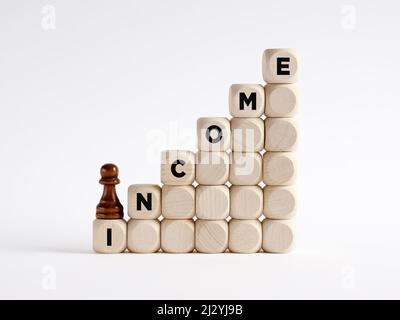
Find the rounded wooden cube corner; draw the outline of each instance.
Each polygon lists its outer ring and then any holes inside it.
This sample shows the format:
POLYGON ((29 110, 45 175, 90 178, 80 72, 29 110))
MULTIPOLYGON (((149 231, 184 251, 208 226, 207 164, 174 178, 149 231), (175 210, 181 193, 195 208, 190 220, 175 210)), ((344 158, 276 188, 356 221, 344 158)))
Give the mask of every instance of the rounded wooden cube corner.
POLYGON ((298 108, 298 92, 296 84, 267 84, 265 87, 265 101, 266 99, 265 115, 270 118, 283 118, 292 117, 296 115, 298 108))
POLYGON ((243 220, 253 220, 257 219, 261 217, 263 212, 263 190, 258 186, 232 186, 230 189, 230 196, 231 202, 230 217, 234 219, 243 220))
POLYGON ((165 219, 161 221, 161 248, 163 252, 168 253, 189 253, 193 252, 194 248, 194 240, 195 235, 194 232, 194 220, 177 220, 165 219))
POLYGON ((231 133, 230 122, 227 118, 219 117, 214 118, 199 118, 197 122, 198 149, 201 151, 219 152, 228 151, 231 147, 231 133))
POLYGON ((195 155, 192 151, 178 150, 168 150, 162 152, 161 159, 161 182, 166 185, 173 185, 177 186, 188 185, 192 185, 195 180, 195 155))
POLYGON ((296 172, 295 157, 294 153, 290 152, 266 152, 263 157, 263 180, 266 185, 271 186, 282 186, 291 185, 295 182, 296 176, 296 172))
POLYGON ((230 113, 233 117, 238 118, 256 118, 261 117, 264 112, 265 108, 265 103, 264 92, 261 85, 257 84, 232 84, 229 90, 229 107, 230 113))
POLYGON ((295 238, 295 234, 293 221, 289 220, 275 220, 265 219, 262 224, 263 236, 263 250, 268 253, 287 253, 293 250, 295 238))
POLYGON ((146 220, 151 219, 157 219, 161 214, 161 188, 159 185, 145 184, 138 184, 132 185, 128 188, 128 214, 130 218, 137 219, 142 219, 146 220))
POLYGON ((268 83, 295 83, 298 79, 298 61, 297 54, 295 50, 290 48, 280 48, 278 49, 268 49, 264 51, 262 59, 262 70, 264 81, 268 83))
POLYGON ((233 253, 240 253, 245 254, 256 253, 260 252, 262 244, 262 226, 260 220, 241 220, 233 219, 229 221, 229 251, 233 253))
POLYGON ((296 213, 297 203, 295 187, 291 186, 266 186, 264 189, 264 214, 267 219, 286 220, 294 218, 296 213))
POLYGON ((223 253, 227 250, 228 246, 228 225, 227 221, 223 220, 212 221, 202 220, 198 219, 195 223, 195 248, 197 252, 202 253, 214 254, 223 253))
POLYGON ((155 253, 159 251, 161 247, 160 232, 160 220, 143 220, 129 219, 127 227, 127 248, 130 252, 135 253, 155 253))
POLYGON ((93 250, 98 253, 110 254, 117 253, 123 253, 126 249, 127 227, 126 221, 123 219, 95 219, 93 222, 93 250))
POLYGON ((162 214, 164 218, 169 219, 192 219, 195 215, 195 188, 192 186, 170 186, 164 185, 162 188, 162 214))
POLYGON ((265 150, 267 151, 278 152, 293 151, 297 148, 298 134, 297 121, 292 118, 267 118, 265 121, 265 150))
POLYGON ((199 185, 196 189, 196 216, 198 219, 209 220, 222 220, 226 219, 229 215, 230 207, 230 192, 228 186, 207 186, 199 185))

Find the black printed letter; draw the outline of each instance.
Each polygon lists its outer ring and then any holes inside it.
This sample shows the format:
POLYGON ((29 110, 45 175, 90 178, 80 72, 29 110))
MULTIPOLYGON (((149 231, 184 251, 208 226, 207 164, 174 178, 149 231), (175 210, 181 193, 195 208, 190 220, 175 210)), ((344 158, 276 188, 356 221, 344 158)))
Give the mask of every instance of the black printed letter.
POLYGON ((171 166, 171 171, 174 176, 178 178, 181 178, 185 176, 187 174, 184 171, 178 172, 176 169, 178 165, 183 166, 187 163, 186 162, 182 160, 176 160, 171 166))
POLYGON ((152 210, 152 195, 151 193, 147 193, 147 201, 142 194, 138 193, 137 196, 137 210, 140 211, 142 210, 142 203, 148 211, 152 210))
POLYGON ((240 106, 240 110, 244 110, 245 106, 245 104, 249 107, 251 103, 251 106, 252 110, 256 110, 256 93, 254 92, 251 93, 249 97, 248 98, 244 92, 240 92, 239 98, 240 106))
POLYGON ((290 59, 289 57, 278 57, 277 60, 277 75, 290 75, 289 65, 290 59), (287 62, 287 64, 282 63, 284 62, 287 62), (283 70, 285 68, 288 70, 283 70))

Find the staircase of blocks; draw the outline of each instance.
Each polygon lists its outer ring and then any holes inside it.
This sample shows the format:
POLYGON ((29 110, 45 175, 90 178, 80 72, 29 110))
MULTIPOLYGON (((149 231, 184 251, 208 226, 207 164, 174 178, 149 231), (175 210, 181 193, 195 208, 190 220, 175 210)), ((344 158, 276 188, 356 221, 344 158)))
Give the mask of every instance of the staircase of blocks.
POLYGON ((296 209, 295 178, 296 174, 295 153, 298 137, 298 131, 295 119, 298 107, 296 82, 298 74, 298 59, 294 49, 266 49, 262 57, 262 72, 266 85, 254 84, 233 84, 229 91, 229 106, 231 118, 200 118, 197 123, 198 151, 172 150, 162 152, 161 163, 161 185, 131 185, 128 190, 128 223, 124 220, 122 207, 115 192, 115 186, 118 182, 118 168, 111 163, 102 167, 100 183, 104 185, 104 190, 93 225, 93 249, 99 253, 121 253, 127 251, 134 253, 207 253, 211 254, 226 253, 288 253, 293 249, 295 240, 294 220, 296 209))

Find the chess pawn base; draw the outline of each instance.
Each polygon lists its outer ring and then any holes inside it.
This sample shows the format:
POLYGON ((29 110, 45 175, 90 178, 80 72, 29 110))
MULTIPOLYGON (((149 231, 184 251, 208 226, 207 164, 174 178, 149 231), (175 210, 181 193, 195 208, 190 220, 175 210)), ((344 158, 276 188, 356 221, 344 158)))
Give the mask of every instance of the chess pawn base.
POLYGON ((127 228, 126 221, 122 219, 95 219, 93 222, 93 248, 95 252, 100 253, 123 253, 126 249, 127 228))

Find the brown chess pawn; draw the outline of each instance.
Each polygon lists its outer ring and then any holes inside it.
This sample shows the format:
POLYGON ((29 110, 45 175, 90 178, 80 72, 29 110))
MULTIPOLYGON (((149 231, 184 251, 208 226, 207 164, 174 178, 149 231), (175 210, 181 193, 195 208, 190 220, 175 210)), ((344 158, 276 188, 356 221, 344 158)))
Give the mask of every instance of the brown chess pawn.
POLYGON ((123 207, 120 202, 117 195, 115 186, 120 183, 118 176, 119 171, 117 166, 113 164, 106 164, 101 167, 100 173, 101 177, 99 183, 104 185, 104 189, 103 194, 99 203, 96 209, 96 219, 123 219, 123 207))

